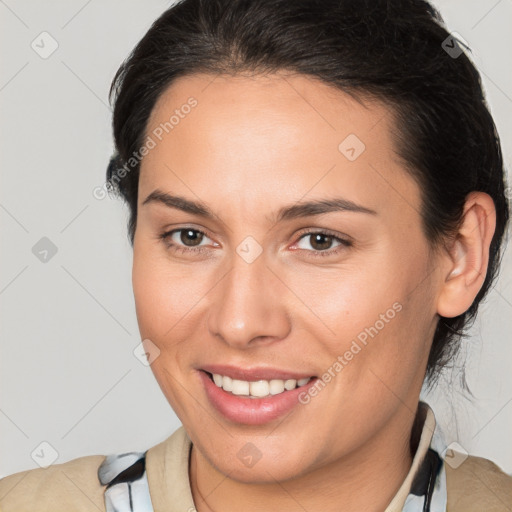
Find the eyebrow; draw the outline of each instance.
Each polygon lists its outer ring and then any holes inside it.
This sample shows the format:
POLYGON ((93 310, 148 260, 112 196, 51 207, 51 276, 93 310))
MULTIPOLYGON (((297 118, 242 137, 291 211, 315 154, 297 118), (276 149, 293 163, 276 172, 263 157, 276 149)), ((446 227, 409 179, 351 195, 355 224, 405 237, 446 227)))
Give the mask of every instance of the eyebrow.
MULTIPOLYGON (((285 220, 290 220, 298 218, 319 215, 333 212, 344 211, 378 215, 376 211, 343 198, 329 198, 296 203, 292 205, 283 207, 279 209, 275 218, 275 223, 285 220)), ((190 214, 201 216, 214 221, 217 216, 203 203, 199 201, 193 201, 180 196, 172 195, 156 189, 147 196, 142 205, 153 203, 162 204, 170 208, 174 208, 190 214)))

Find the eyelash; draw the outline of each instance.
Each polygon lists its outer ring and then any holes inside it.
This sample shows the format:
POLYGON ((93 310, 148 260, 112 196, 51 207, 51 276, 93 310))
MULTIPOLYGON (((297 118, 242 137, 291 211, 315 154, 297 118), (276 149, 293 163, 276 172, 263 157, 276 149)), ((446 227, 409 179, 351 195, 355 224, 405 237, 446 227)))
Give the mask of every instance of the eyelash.
MULTIPOLYGON (((353 243, 349 240, 337 236, 329 231, 311 230, 301 233, 296 243, 309 235, 326 235, 330 237, 341 244, 333 249, 329 249, 321 251, 299 249, 312 253, 313 257, 321 257, 332 256, 340 252, 344 248, 352 247, 353 243)), ((200 254, 207 250, 206 247, 189 248, 167 241, 174 233, 187 230, 193 231, 209 238, 211 237, 204 231, 194 228, 185 228, 187 227, 164 232, 158 236, 165 244, 175 252, 186 253, 193 253, 200 254)))

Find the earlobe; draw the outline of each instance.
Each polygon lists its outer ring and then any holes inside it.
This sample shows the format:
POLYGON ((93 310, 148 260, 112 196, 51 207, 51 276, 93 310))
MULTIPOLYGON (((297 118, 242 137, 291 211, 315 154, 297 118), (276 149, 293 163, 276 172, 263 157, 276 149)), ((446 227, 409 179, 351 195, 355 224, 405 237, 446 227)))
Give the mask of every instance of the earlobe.
POLYGON ((447 270, 444 276, 440 292, 438 296, 437 311, 440 316, 448 318, 458 316, 468 310, 482 286, 486 277, 489 258, 489 250, 496 223, 494 202, 488 194, 481 192, 473 192, 467 196, 462 222, 454 242, 441 263, 447 270))

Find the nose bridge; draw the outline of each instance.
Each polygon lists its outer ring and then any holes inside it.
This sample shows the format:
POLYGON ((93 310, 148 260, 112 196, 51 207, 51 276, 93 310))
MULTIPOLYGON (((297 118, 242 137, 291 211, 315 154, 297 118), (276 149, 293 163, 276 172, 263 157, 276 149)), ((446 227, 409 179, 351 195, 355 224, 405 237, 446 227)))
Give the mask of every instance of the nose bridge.
POLYGON ((267 267, 266 256, 262 252, 253 260, 246 257, 251 252, 251 247, 244 253, 248 246, 243 243, 237 248, 237 253, 233 255, 230 269, 217 285, 214 302, 210 307, 208 318, 208 326, 212 335, 218 336, 226 343, 241 349, 253 345, 257 338, 267 341, 284 338, 289 330, 289 325, 284 304, 280 303, 279 295, 271 292, 275 289, 274 283, 269 282, 276 278, 267 267))

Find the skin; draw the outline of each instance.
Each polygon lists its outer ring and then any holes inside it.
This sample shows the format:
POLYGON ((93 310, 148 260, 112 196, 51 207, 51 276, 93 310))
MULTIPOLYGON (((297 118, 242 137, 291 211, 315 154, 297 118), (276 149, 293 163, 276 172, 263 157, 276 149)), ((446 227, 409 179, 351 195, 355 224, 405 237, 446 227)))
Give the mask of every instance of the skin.
POLYGON ((337 511, 385 510, 407 474, 412 461, 409 440, 438 315, 455 316, 468 309, 484 281, 495 220, 492 198, 476 191, 468 196, 464 219, 456 243, 434 253, 420 228, 420 191, 393 150, 393 114, 377 101, 360 101, 321 82, 302 76, 279 73, 256 77, 193 75, 176 80, 158 99, 146 128, 148 136, 192 95, 199 103, 142 159, 134 249, 133 286, 141 338, 150 340, 161 352, 150 366, 163 392, 194 443, 189 467, 193 497, 199 512, 212 510, 337 511), (242 367, 269 366, 321 376, 351 345, 356 336, 374 323, 397 301, 403 307, 319 394, 284 417, 257 427, 227 421, 208 401, 196 370, 208 363, 227 363, 242 367), (376 215, 341 211, 273 223, 274 211, 298 201, 342 197, 376 211, 376 215), (216 214, 213 220, 144 200, 155 189, 204 203, 216 214), (204 252, 177 253, 159 234, 178 228, 200 229, 210 234, 190 243, 179 231, 171 239, 176 245, 193 250, 199 242, 204 252), (355 161, 349 161, 337 147, 350 134, 356 134, 367 148, 355 161), (333 239, 323 243, 330 255, 322 258, 314 236, 301 236, 308 227, 353 241, 348 247, 333 239), (247 236, 252 236, 264 252, 250 264, 235 251, 247 236), (246 467, 236 455, 247 442, 253 443, 263 456, 253 467, 246 467))

